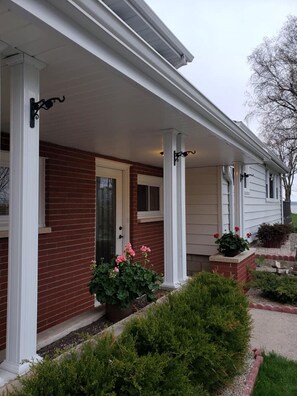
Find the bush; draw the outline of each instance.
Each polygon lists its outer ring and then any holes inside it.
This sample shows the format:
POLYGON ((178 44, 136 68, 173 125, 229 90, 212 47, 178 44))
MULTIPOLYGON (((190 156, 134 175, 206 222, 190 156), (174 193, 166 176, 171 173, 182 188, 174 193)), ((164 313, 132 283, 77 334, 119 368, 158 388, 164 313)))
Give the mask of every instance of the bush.
POLYGON ((282 303, 287 303, 297 305, 297 278, 292 277, 288 276, 280 276, 275 274, 262 271, 261 272, 253 271, 252 274, 252 281, 250 282, 250 286, 261 290, 264 296, 272 300, 282 303))
POLYGON ((216 274, 202 273, 193 279, 181 290, 170 295, 167 302, 153 306, 144 317, 132 320, 126 327, 124 333, 115 340, 110 336, 106 336, 84 346, 80 355, 73 353, 59 362, 46 360, 33 367, 33 376, 22 380, 24 388, 16 394, 24 396, 51 395, 57 396, 72 395, 114 395, 173 396, 177 395, 188 396, 192 395, 208 396, 232 381, 232 379, 242 368, 249 341, 250 325, 247 300, 235 281, 224 278, 216 274))
POLYGON ((122 336, 123 340, 132 335, 135 341, 136 348, 139 355, 145 355, 150 351, 157 353, 170 353, 172 358, 185 361, 189 369, 189 377, 195 385, 202 385, 207 391, 212 392, 228 384, 231 380, 240 370, 247 350, 250 330, 250 323, 246 299, 235 281, 227 279, 215 274, 201 273, 191 281, 185 289, 169 296, 168 304, 163 304, 149 311, 146 317, 139 318, 129 323, 122 336))
POLYGON ((288 236, 293 230, 292 225, 288 224, 279 224, 277 223, 272 225, 264 223, 259 226, 256 236, 260 242, 264 247, 273 248, 278 248, 287 240, 288 236))

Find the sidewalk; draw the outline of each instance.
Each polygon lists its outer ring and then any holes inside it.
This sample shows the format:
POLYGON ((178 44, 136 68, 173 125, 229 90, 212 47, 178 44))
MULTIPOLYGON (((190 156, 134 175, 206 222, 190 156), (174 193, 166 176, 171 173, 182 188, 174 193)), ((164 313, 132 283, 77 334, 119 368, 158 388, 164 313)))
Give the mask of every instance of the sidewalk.
MULTIPOLYGON (((269 352, 274 351, 279 354, 293 360, 297 361, 297 314, 278 312, 267 310, 251 308, 250 311, 253 322, 253 327, 251 340, 250 342, 252 349, 259 348, 269 352)), ((286 257, 296 257, 297 234, 293 233, 290 236, 287 242, 279 249, 256 247, 256 255, 286 257)), ((252 299, 252 301, 267 304, 272 304, 268 299, 268 301, 262 298, 257 297, 252 299)), ((292 266, 292 261, 287 264, 292 266)), ((274 305, 279 305, 276 303, 272 303, 274 305)))
POLYGON ((267 352, 275 351, 275 352, 292 360, 297 361, 297 314, 292 314, 269 311, 257 309, 250 309, 251 316, 253 321, 253 327, 251 341, 250 341, 252 349, 260 348, 267 352))

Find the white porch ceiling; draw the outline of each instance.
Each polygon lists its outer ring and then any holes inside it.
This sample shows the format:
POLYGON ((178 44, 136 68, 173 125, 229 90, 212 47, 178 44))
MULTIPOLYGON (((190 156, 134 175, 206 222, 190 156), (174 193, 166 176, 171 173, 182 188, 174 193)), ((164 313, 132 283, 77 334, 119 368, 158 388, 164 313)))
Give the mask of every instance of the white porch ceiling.
MULTIPOLYGON (((125 77, 70 41, 47 27, 34 24, 23 16, 18 15, 9 10, 0 1, 0 40, 10 44, 4 53, 4 57, 22 51, 46 63, 47 67, 41 73, 41 98, 46 98, 65 95, 66 100, 63 104, 58 103, 48 111, 40 110, 40 134, 41 140, 124 159, 158 166, 162 166, 162 158, 159 153, 162 149, 162 130, 174 128, 186 135, 186 149, 196 150, 197 154, 186 159, 187 166, 198 167, 230 164, 234 161, 254 162, 254 158, 249 158, 246 153, 210 133, 207 129, 159 98, 125 77)), ((2 131, 9 132, 9 69, 2 65, 2 131)))

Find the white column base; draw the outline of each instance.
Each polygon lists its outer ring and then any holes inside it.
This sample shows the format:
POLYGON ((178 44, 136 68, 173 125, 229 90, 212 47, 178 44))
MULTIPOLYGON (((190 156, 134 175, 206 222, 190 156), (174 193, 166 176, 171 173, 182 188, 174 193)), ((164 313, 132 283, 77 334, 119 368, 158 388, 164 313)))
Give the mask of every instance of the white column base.
POLYGON ((169 282, 167 282, 165 281, 161 286, 162 289, 168 290, 172 290, 176 289, 180 287, 180 283, 178 282, 173 283, 169 282))
POLYGON ((6 371, 12 374, 18 375, 22 375, 29 371, 32 364, 42 361, 42 357, 41 357, 37 354, 36 354, 29 360, 24 361, 19 364, 5 360, 0 364, 0 370, 6 371))

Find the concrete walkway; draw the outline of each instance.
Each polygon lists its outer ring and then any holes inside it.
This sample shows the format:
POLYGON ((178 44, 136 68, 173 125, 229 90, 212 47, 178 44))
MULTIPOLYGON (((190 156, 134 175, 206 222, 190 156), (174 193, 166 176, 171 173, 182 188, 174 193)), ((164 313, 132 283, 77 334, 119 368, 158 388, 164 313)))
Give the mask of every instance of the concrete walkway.
POLYGON ((274 351, 279 354, 297 362, 297 315, 295 314, 282 313, 257 309, 250 309, 251 316, 253 321, 253 326, 251 344, 252 349, 256 348, 260 348, 268 352, 274 351))

